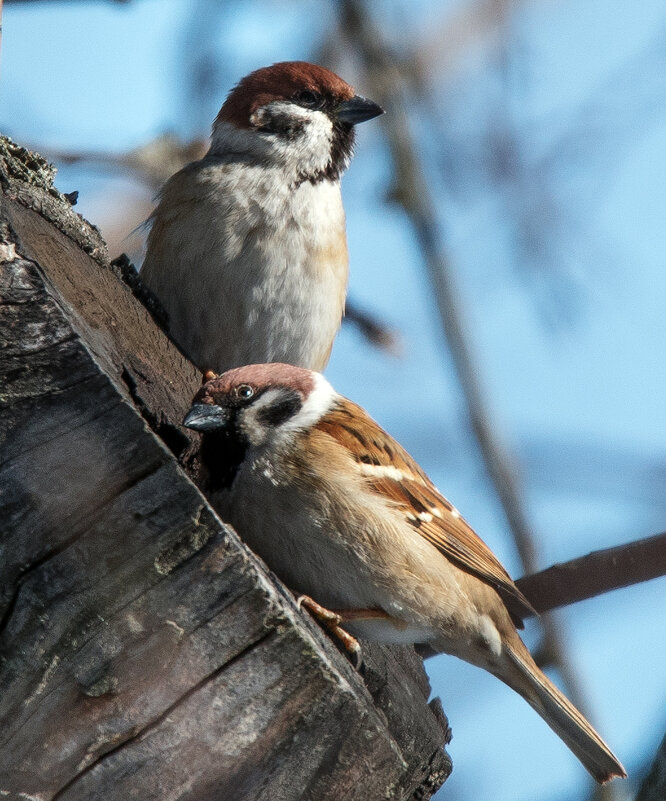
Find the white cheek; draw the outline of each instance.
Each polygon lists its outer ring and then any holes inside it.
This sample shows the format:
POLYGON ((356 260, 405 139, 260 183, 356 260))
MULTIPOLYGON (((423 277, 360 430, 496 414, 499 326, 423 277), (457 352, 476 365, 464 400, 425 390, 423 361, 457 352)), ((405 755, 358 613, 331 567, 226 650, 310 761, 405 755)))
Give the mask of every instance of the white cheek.
POLYGON ((264 406, 273 399, 275 395, 275 391, 269 391, 259 398, 256 402, 241 410, 238 417, 238 426, 247 439, 250 445, 255 448, 264 444, 269 436, 270 430, 265 424, 259 421, 259 413, 264 406))
POLYGON ((284 113, 292 119, 296 118, 303 122, 303 128, 300 135, 291 140, 273 136, 272 149, 278 160, 297 173, 308 174, 324 169, 328 166, 331 156, 331 145, 333 137, 333 129, 331 119, 323 112, 308 110, 291 104, 281 104, 275 103, 274 107, 284 106, 284 113))
POLYGON ((260 410, 271 405, 283 395, 280 389, 269 389, 253 404, 243 410, 239 417, 239 426, 253 448, 270 447, 278 444, 282 445, 291 440, 297 432, 307 429, 315 425, 323 415, 329 411, 339 397, 328 381, 320 373, 312 373, 315 385, 298 412, 277 427, 259 422, 260 410))
POLYGON ((302 131, 290 138, 271 132, 252 129, 241 131, 226 123, 216 123, 213 134, 212 152, 223 152, 228 149, 250 152, 260 158, 286 169, 296 179, 303 174, 313 174, 326 169, 330 162, 333 136, 333 123, 324 112, 307 109, 286 101, 275 101, 255 111, 251 118, 251 123, 259 128, 271 118, 276 119, 282 117, 290 123, 302 123, 302 131))
POLYGON ((315 385, 308 396, 299 412, 281 426, 280 431, 291 432, 312 427, 329 411, 339 396, 321 373, 312 373, 315 385))

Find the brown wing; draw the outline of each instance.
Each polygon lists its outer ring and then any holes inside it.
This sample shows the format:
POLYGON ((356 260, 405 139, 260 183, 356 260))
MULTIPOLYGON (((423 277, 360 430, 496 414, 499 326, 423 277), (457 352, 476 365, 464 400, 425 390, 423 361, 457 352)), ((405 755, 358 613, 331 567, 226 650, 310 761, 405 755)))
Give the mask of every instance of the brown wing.
POLYGON ((516 586, 499 561, 450 502, 441 495, 425 473, 405 450, 358 406, 345 399, 319 421, 317 428, 330 435, 348 450, 357 464, 369 487, 392 501, 404 514, 406 520, 447 558, 494 587, 502 598, 516 625, 522 627, 521 617, 537 614, 529 602, 516 586))

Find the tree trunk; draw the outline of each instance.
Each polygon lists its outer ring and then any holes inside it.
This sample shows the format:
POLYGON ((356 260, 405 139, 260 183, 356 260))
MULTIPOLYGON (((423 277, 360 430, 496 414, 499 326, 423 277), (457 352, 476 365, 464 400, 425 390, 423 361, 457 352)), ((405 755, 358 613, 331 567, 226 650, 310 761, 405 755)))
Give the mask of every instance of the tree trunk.
POLYGON ((429 798, 450 773, 447 723, 437 700, 428 704, 429 684, 414 649, 364 645, 365 670, 357 674, 331 641, 294 605, 292 596, 213 511, 179 464, 191 441, 179 424, 201 379, 194 368, 171 343, 109 262, 103 240, 52 186, 53 172, 40 158, 0 138, 0 690, 0 794, 1 798, 73 799, 271 799, 337 799, 429 798))

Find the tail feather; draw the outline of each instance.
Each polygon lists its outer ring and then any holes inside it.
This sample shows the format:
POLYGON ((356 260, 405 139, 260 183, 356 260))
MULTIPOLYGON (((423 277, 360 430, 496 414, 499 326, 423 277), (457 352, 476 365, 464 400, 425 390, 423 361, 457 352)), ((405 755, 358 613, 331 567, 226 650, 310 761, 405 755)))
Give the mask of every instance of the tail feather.
MULTIPOLYGON (((626 773, 622 765, 599 735, 585 718, 548 678, 539 670, 526 649, 524 654, 518 653, 510 647, 505 647, 504 651, 521 675, 522 681, 517 683, 513 681, 508 682, 513 689, 517 690, 563 741, 598 782, 603 783, 615 777, 626 777, 626 773)), ((500 676, 505 682, 507 677, 500 676)))

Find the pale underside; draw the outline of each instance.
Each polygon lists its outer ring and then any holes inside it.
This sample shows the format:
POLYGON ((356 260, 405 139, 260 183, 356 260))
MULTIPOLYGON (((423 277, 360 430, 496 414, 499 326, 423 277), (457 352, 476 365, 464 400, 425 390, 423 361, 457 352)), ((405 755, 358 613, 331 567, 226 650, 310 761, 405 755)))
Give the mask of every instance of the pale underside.
POLYGON ((292 420, 273 429, 254 418, 255 438, 229 491, 216 492, 211 499, 221 513, 292 590, 309 595, 328 609, 369 610, 374 614, 344 623, 344 628, 357 636, 386 642, 424 643, 488 670, 522 695, 601 783, 626 772, 593 727, 538 668, 515 629, 513 621, 532 609, 496 558, 406 452, 358 407, 335 394, 322 376, 316 376, 315 387, 292 420))
POLYGON ((156 217, 150 236, 151 245, 141 276, 167 309, 171 335, 198 367, 218 372, 247 363, 279 361, 320 370, 328 360, 331 343, 342 318, 347 275, 347 253, 344 216, 338 183, 324 181, 315 185, 305 182, 294 191, 285 188, 279 172, 245 165, 201 162, 186 169, 176 187, 171 181, 165 188, 163 206, 168 203, 169 211, 156 217))
POLYGON ((379 609, 387 613, 387 619, 372 617, 345 624, 345 628, 360 637, 394 643, 431 642, 439 649, 485 667, 500 650, 499 628, 514 631, 508 613, 499 605, 501 619, 497 620, 498 597, 494 589, 456 567, 405 522, 403 513, 393 503, 359 483, 354 467, 344 452, 332 453, 326 444, 327 435, 316 431, 309 441, 310 454, 326 469, 314 472, 298 447, 290 448, 287 460, 271 458, 259 447, 242 466, 233 484, 233 494, 223 490, 212 498, 222 517, 238 528, 246 540, 292 590, 312 596, 318 602, 332 609, 379 609), (470 592, 471 583, 478 585, 470 592))
MULTIPOLYGON (((141 278, 160 300, 169 316, 169 333, 198 367, 219 372, 243 364, 279 361, 318 370, 325 366, 344 311, 348 264, 345 224, 339 181, 324 179, 314 182, 302 179, 301 170, 319 171, 330 159, 331 122, 325 115, 317 113, 307 117, 306 135, 291 143, 253 131, 242 131, 221 122, 216 125, 211 153, 204 159, 187 166, 166 183, 153 219, 141 278)), ((289 106, 289 114, 305 113, 289 106)))

